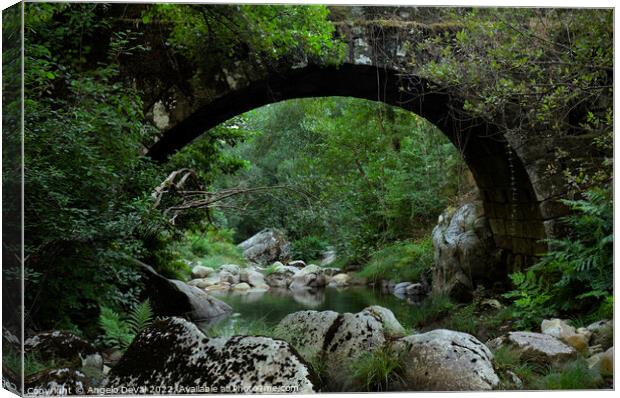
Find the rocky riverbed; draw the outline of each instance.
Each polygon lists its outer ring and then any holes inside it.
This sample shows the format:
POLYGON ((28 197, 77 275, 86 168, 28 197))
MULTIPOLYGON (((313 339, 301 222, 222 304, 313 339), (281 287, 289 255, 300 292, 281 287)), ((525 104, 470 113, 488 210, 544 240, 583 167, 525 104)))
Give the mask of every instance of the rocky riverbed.
POLYGON ((26 378, 26 387, 32 394, 96 394, 177 393, 232 392, 281 392, 364 391, 369 389, 368 380, 360 379, 359 365, 371 358, 386 357, 395 362, 397 375, 387 386, 389 390, 478 391, 506 388, 506 380, 511 380, 511 388, 517 388, 521 380, 495 363, 494 353, 506 346, 531 362, 546 366, 553 366, 580 357, 587 358, 590 369, 604 377, 613 375, 613 347, 601 339, 604 329, 611 326, 609 321, 596 322, 578 331, 559 319, 545 320, 541 326, 541 332, 514 331, 486 343, 467 333, 444 329, 418 333, 406 330, 390 310, 379 306, 370 306, 356 313, 308 310, 291 313, 280 321, 271 336, 246 336, 210 337, 192 322, 178 317, 160 318, 137 336, 127 350, 113 359, 109 352, 100 352, 94 344, 67 332, 41 333, 28 339, 25 344, 27 353, 53 358, 68 365, 43 371, 26 378))

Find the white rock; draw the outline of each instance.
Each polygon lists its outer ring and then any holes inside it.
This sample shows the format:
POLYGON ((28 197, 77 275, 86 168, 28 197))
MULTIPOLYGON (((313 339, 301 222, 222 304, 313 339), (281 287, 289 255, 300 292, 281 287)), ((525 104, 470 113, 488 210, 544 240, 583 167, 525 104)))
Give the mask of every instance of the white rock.
POLYGON ((559 339, 563 339, 567 337, 571 336, 575 334, 575 328, 569 325, 566 321, 559 319, 554 319, 548 320, 544 319, 541 324, 541 332, 544 334, 550 335, 559 339))
POLYGON ((245 282, 251 285, 256 288, 267 289, 269 288, 262 273, 259 272, 252 269, 242 269, 239 275, 241 282, 245 282))
POLYGON ((588 345, 592 332, 591 332, 585 328, 581 328, 576 331, 574 327, 570 326, 566 321, 559 319, 553 319, 549 320, 543 320, 541 324, 541 330, 543 334, 547 334, 555 337, 579 351, 585 353, 588 349, 588 345))
POLYGON ((294 267, 290 267, 282 265, 279 266, 276 266, 274 270, 265 277, 265 281, 270 287, 279 288, 288 288, 292 281, 295 274, 301 270, 294 267))
POLYGON ((233 286, 232 289, 236 291, 248 291, 251 287, 248 283, 242 282, 233 286))
POLYGON ((192 268, 192 270, 191 275, 192 279, 199 279, 206 278, 212 274, 214 273, 214 269, 212 268, 200 265, 196 265, 196 266, 192 268))
POLYGON ((438 329, 422 334, 412 335, 399 339, 393 348, 403 356, 405 364, 405 384, 410 388, 418 390, 447 391, 467 391, 490 390, 496 387, 499 383, 499 379, 493 368, 492 362, 493 356, 490 350, 473 336, 465 333, 442 329, 438 329))
POLYGON ((274 261, 288 258, 290 251, 290 245, 286 238, 285 234, 281 231, 273 229, 265 229, 238 245, 243 251, 244 255, 249 261, 261 264, 268 264, 274 261))
POLYGON ((220 279, 220 283, 224 282, 233 285, 239 283, 240 279, 238 274, 234 274, 229 272, 225 270, 221 270, 219 274, 220 279))
POLYGON ((220 282, 220 276, 215 274, 212 275, 206 278, 194 279, 188 282, 188 285, 197 287, 203 289, 216 284, 220 282))
POLYGON ((409 282, 400 282, 394 286, 393 294, 397 296, 403 297, 405 296, 407 291, 407 287, 411 285, 413 283, 409 282))
POLYGON ((228 272, 231 274, 235 275, 239 275, 241 270, 241 266, 234 264, 224 264, 219 267, 220 274, 223 271, 228 272))
POLYGON ((575 356, 576 350, 558 339, 552 336, 545 334, 529 332, 511 332, 504 338, 504 342, 513 346, 521 353, 522 358, 544 363, 561 363, 575 356))
POLYGON ((288 286, 292 290, 301 290, 305 289, 312 288, 322 287, 326 285, 326 279, 322 268, 314 264, 310 264, 293 275, 291 284, 288 286))
POLYGON ((345 287, 349 285, 350 277, 348 274, 343 273, 339 273, 331 277, 330 286, 337 287, 345 287))

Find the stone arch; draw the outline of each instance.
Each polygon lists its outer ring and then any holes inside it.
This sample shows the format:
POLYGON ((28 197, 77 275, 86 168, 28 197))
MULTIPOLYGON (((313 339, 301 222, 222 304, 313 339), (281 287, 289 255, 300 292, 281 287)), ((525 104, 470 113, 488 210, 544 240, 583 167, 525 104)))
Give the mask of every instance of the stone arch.
POLYGON ((392 69, 350 63, 334 67, 308 66, 291 70, 287 73, 273 74, 264 79, 252 82, 239 89, 232 90, 205 105, 198 107, 186 117, 164 132, 160 139, 148 150, 148 156, 157 161, 164 161, 171 155, 211 128, 237 115, 268 104, 294 98, 342 96, 378 101, 414 112, 438 127, 462 153, 465 161, 473 175, 481 195, 486 215, 489 220, 496 246, 504 251, 504 262, 512 270, 521 268, 530 264, 538 254, 546 250, 546 244, 539 242, 546 237, 543 219, 538 201, 529 176, 521 160, 504 136, 493 126, 477 118, 464 118, 453 110, 462 109, 462 103, 445 91, 433 89, 424 79, 406 77, 392 69))

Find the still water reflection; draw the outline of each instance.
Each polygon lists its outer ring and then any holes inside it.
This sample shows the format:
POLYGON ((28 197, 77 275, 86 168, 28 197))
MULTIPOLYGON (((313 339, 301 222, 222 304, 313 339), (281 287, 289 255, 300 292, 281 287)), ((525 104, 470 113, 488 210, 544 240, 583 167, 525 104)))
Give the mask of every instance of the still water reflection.
POLYGON ((417 308, 406 301, 389 294, 367 287, 353 287, 345 289, 338 289, 330 288, 315 290, 293 291, 286 289, 272 289, 267 291, 240 293, 231 292, 217 293, 211 293, 216 297, 230 305, 233 309, 233 315, 213 322, 201 324, 201 328, 207 330, 214 326, 221 331, 226 330, 233 334, 237 331, 242 331, 245 326, 260 324, 267 327, 274 326, 287 315, 294 312, 306 310, 315 310, 319 311, 330 310, 341 313, 346 312, 356 313, 371 305, 379 305, 391 310, 399 320, 403 321, 417 308))

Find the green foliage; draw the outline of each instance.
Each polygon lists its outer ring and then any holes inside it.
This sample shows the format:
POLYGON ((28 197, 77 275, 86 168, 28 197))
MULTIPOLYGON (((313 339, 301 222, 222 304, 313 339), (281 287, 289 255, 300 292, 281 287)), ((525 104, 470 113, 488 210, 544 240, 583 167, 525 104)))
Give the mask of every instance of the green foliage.
POLYGON ((517 320, 517 326, 531 330, 537 328, 543 318, 552 316, 556 311, 552 302, 554 298, 550 292, 544 288, 544 282, 541 278, 537 276, 533 270, 530 270, 526 273, 516 273, 509 275, 516 289, 505 294, 503 296, 513 300, 514 315, 517 320))
POLYGON ((372 254, 369 261, 360 272, 360 275, 371 280, 382 280, 407 281, 418 282, 428 275, 433 264, 433 258, 434 252, 431 237, 414 241, 393 243, 372 254))
POLYGON ((557 365, 552 366, 540 364, 523 359, 519 351, 509 346, 502 346, 493 351, 493 364, 502 381, 502 389, 514 389, 518 387, 513 384, 508 372, 514 373, 523 383, 522 389, 553 390, 584 389, 594 389, 603 387, 603 381, 596 371, 589 369, 586 359, 581 358, 557 365))
POLYGON ((121 319, 120 315, 111 309, 106 307, 101 307, 101 310, 99 318, 99 324, 105 333, 102 339, 104 344, 111 347, 116 347, 124 349, 130 345, 133 340, 134 336, 131 332, 127 323, 121 319))
POLYGON ((292 242, 291 247, 291 257, 297 259, 302 259, 305 261, 310 261, 321 258, 322 254, 328 247, 328 243, 319 237, 310 234, 292 242))
POLYGON ((151 23, 158 19, 173 23, 173 28, 168 39, 174 50, 205 66, 210 65, 214 59, 225 63, 236 57, 247 57, 252 64, 271 64, 284 58, 295 59, 306 57, 316 62, 336 63, 341 61, 344 55, 345 46, 333 38, 334 27, 328 19, 329 11, 326 6, 276 5, 259 6, 247 5, 226 6, 228 5, 210 6, 174 4, 158 4, 148 9, 143 15, 143 22, 151 23))
MULTIPOLYGON (((48 369, 56 369, 65 364, 58 364, 55 360, 43 361, 34 353, 26 353, 23 357, 23 372, 25 377, 42 371, 48 369)), ((2 363, 6 368, 10 370, 15 374, 20 374, 22 367, 22 357, 19 352, 7 347, 3 347, 2 356, 2 363)))
POLYGON ((411 329, 415 329, 427 326, 443 319, 455 308, 455 305, 449 297, 437 295, 435 296, 431 296, 425 300, 411 312, 407 318, 403 321, 403 325, 411 329))
POLYGON ((279 266, 279 265, 276 264, 272 264, 266 268, 265 269, 263 272, 264 275, 267 276, 274 273, 279 266))
POLYGON ((610 315, 613 301, 612 297, 613 287, 613 209, 609 190, 596 189, 584 192, 584 200, 564 201, 575 213, 563 219, 564 223, 570 227, 571 235, 567 238, 550 241, 552 250, 544 256, 542 260, 525 273, 515 273, 511 277, 516 289, 506 294, 506 298, 512 298, 515 317, 519 319, 522 326, 533 327, 539 324, 542 318, 562 314, 588 314, 592 313, 610 315))
POLYGON ((475 303, 464 305, 456 308, 452 311, 446 323, 446 328, 452 330, 468 333, 474 335, 478 335, 482 327, 481 323, 482 323, 478 316, 475 303))
POLYGON ((153 319, 154 314, 150 302, 148 298, 146 300, 134 307, 132 311, 131 311, 127 320, 127 323, 131 332, 136 335, 150 325, 153 319))
POLYGON ((493 351, 493 365, 500 378, 502 389, 515 389, 519 386, 514 385, 512 378, 508 375, 508 371, 514 373, 524 384, 527 388, 540 377, 540 372, 548 371, 545 367, 529 361, 523 360, 519 351, 511 346, 503 345, 493 351))
MULTIPOLYGON (((416 44, 411 61, 417 73, 441 86, 449 87, 452 92, 464 99, 464 111, 482 118, 503 130, 515 132, 529 138, 537 134, 574 135, 589 134, 595 138, 587 145, 596 149, 598 139, 609 140, 612 127, 612 115, 613 81, 611 72, 613 68, 613 12, 609 10, 518 8, 488 9, 475 8, 465 11, 460 9, 448 10, 442 14, 442 23, 453 22, 456 28, 430 36, 416 44)), ((577 163, 569 155, 558 153, 558 159, 569 164, 577 163)), ((606 155, 612 157, 609 148, 606 155)))
POLYGON ((117 311, 132 307, 141 288, 140 274, 126 258, 133 257, 142 259, 159 269, 170 259, 164 248, 173 237, 173 230, 157 209, 153 209, 150 192, 163 178, 163 173, 153 164, 139 156, 145 143, 153 138, 157 131, 143 123, 143 105, 138 93, 122 81, 118 59, 119 52, 136 54, 144 50, 130 46, 139 32, 110 32, 114 19, 106 5, 80 4, 30 4, 25 5, 25 105, 26 109, 24 135, 26 169, 24 178, 28 199, 25 204, 26 268, 29 274, 38 276, 29 280, 26 292, 26 304, 35 328, 74 327, 87 328, 102 304, 117 311), (93 37, 98 37, 99 43, 93 43, 93 37), (100 40, 108 34, 110 40, 100 40), (80 286, 72 290, 67 286, 80 286))
POLYGON ((205 232, 200 229, 186 232, 184 239, 176 245, 176 250, 179 256, 188 261, 196 262, 200 262, 202 265, 216 269, 225 264, 236 264, 242 266, 246 265, 246 260, 241 249, 232 242, 233 232, 225 228, 216 228, 212 226, 207 226, 205 232))
POLYGON ((463 164, 458 152, 441 132, 424 120, 408 112, 379 103, 350 98, 335 98, 292 100, 266 106, 245 114, 228 123, 247 131, 248 141, 230 148, 231 156, 247 159, 251 166, 219 179, 221 186, 286 186, 288 190, 270 192, 252 197, 250 207, 245 200, 236 205, 245 208, 243 214, 231 211, 225 213, 228 226, 237 230, 237 240, 245 239, 264 227, 284 228, 293 242, 312 235, 335 247, 339 257, 353 264, 363 263, 375 251, 391 242, 418 236, 433 223, 450 198, 463 188, 462 177, 463 164))
POLYGON ((123 318, 117 313, 111 309, 106 307, 101 307, 101 311, 99 317, 99 325, 104 331, 102 338, 104 344, 111 347, 116 347, 125 350, 139 333, 151 324, 153 317, 153 312, 148 299, 143 302, 135 306, 127 316, 123 318))
POLYGON ((354 360, 350 366, 352 375, 355 385, 361 386, 361 390, 374 392, 387 391, 393 390, 403 379, 404 365, 401 356, 387 348, 381 348, 370 352, 364 353, 354 360))

